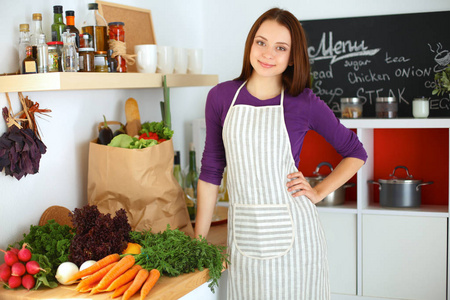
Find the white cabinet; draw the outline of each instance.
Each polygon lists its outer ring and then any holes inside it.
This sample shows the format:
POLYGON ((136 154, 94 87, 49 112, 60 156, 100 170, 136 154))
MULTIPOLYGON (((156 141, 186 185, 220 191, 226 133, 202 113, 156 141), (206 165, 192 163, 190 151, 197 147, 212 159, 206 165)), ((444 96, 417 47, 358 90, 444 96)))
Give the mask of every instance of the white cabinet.
MULTIPOLYGON (((449 219, 450 170, 449 155, 450 119, 344 119, 340 121, 348 128, 355 129, 368 154, 368 159, 357 175, 357 201, 334 207, 318 207, 328 244, 328 254, 330 269, 330 282, 333 299, 410 299, 422 299, 431 300, 450 299, 449 252, 448 246, 449 236, 449 219), (374 197, 373 186, 366 181, 374 179, 378 165, 375 150, 388 152, 393 149, 388 147, 381 149, 375 144, 374 136, 380 133, 379 129, 415 129, 426 130, 428 134, 437 129, 445 131, 444 138, 436 149, 423 155, 431 155, 444 150, 445 161, 434 167, 445 170, 438 179, 446 187, 439 199, 439 205, 430 205, 426 203, 417 208, 382 208, 374 197), (355 255, 357 260, 351 260, 355 255)), ((417 160, 428 162, 418 155, 417 160)), ((419 142, 418 148, 423 147, 419 142)), ((433 178, 423 180, 437 180, 433 178)))
POLYGON ((396 216, 376 215, 364 215, 362 222, 362 260, 363 270, 362 277, 363 283, 362 292, 363 296, 424 300, 446 300, 446 293, 447 235, 447 218, 437 217, 396 216))
POLYGON ((356 271, 357 255, 357 222, 356 215, 352 214, 345 214, 321 212, 319 216, 325 233, 328 251, 329 272, 330 280, 330 288, 332 293, 343 294, 356 295, 356 281, 357 275, 356 271))

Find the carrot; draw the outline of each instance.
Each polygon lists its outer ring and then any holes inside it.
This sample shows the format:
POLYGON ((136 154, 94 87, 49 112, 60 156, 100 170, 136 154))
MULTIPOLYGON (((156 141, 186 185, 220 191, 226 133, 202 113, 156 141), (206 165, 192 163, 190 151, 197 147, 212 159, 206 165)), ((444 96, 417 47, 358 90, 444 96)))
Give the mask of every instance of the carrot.
POLYGON ((160 277, 160 273, 158 269, 152 269, 149 274, 148 278, 147 279, 143 285, 140 292, 140 300, 143 300, 148 295, 150 291, 156 283, 160 277))
POLYGON ((130 286, 125 292, 123 295, 122 300, 127 300, 137 292, 142 286, 146 280, 149 274, 149 272, 145 269, 141 269, 138 273, 130 286))
POLYGON ((91 291, 91 294, 95 294, 104 290, 117 278, 124 273, 129 269, 135 264, 135 259, 133 255, 127 255, 122 258, 119 261, 101 280, 97 286, 91 291))
POLYGON ((128 270, 113 281, 105 290, 106 291, 112 291, 121 286, 133 280, 137 274, 140 269, 142 269, 143 268, 139 265, 136 264, 128 270))
POLYGON ((79 289, 77 289, 78 292, 85 293, 89 292, 98 284, 99 280, 97 281, 96 281, 87 285, 83 286, 79 289))
POLYGON ((74 281, 86 276, 90 275, 96 272, 106 266, 114 262, 116 262, 120 260, 120 258, 119 254, 111 254, 102 259, 98 261, 93 265, 87 268, 76 273, 70 278, 69 278, 67 282, 74 281))
POLYGON ((120 296, 132 285, 133 281, 131 281, 117 288, 116 289, 111 296, 112 298, 116 298, 120 296))
POLYGON ((99 270, 93 274, 90 275, 86 278, 80 281, 76 288, 78 291, 92 284, 92 283, 99 282, 114 266, 118 263, 116 262, 110 264, 99 270))

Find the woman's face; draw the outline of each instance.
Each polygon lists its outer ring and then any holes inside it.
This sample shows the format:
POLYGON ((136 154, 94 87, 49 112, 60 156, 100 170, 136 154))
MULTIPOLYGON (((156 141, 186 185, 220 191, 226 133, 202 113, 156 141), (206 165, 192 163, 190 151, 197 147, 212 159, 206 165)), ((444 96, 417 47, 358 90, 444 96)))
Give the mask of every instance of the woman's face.
POLYGON ((284 72, 288 65, 290 60, 291 46, 291 35, 288 29, 274 20, 267 20, 262 23, 255 36, 250 53, 250 62, 254 70, 258 75, 266 77, 279 76, 284 72))

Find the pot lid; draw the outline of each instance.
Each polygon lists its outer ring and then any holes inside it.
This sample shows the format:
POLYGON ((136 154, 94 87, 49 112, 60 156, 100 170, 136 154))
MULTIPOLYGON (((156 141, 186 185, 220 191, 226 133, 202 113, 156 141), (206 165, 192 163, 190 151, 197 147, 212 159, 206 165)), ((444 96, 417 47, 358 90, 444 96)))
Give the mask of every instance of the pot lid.
POLYGON ((410 174, 408 169, 404 166, 398 166, 396 167, 395 167, 392 173, 388 179, 379 179, 380 184, 381 183, 398 184, 418 184, 422 182, 422 180, 418 179, 414 179, 412 174, 410 174), (398 178, 395 174, 396 170, 400 168, 405 169, 406 173, 406 177, 404 178, 398 178))

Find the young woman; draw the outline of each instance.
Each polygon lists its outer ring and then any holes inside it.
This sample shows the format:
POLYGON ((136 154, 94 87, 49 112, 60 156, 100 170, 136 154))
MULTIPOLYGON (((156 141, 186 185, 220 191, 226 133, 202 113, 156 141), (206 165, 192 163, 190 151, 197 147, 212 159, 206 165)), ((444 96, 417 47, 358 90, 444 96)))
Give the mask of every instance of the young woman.
POLYGON ((299 21, 288 11, 274 8, 264 13, 251 28, 246 42, 242 72, 237 79, 222 83, 213 88, 208 95, 205 112, 206 116, 207 134, 198 189, 198 206, 195 235, 207 237, 224 167, 227 166, 227 187, 229 195, 228 244, 229 260, 228 299, 329 299, 328 269, 325 239, 319 220, 315 204, 349 180, 365 162, 367 155, 356 135, 341 124, 329 107, 310 90, 310 69, 305 35, 299 21), (320 184, 312 188, 298 169, 299 157, 304 137, 308 130, 314 130, 323 136, 343 156, 342 160, 320 184))

